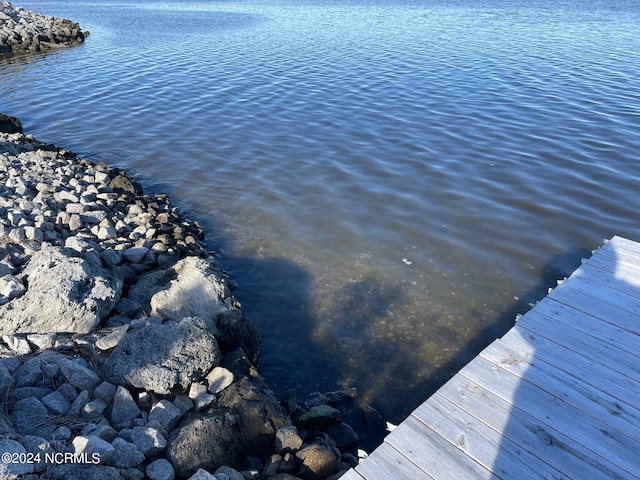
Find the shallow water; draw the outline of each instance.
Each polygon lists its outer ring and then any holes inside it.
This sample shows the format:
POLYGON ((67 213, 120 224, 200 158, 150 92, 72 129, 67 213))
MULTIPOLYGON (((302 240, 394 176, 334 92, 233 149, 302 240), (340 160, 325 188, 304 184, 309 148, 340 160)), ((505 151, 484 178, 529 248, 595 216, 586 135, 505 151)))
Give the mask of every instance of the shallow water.
POLYGON ((73 19, 92 32, 83 46, 46 54, 0 60, 0 111, 20 117, 27 131, 93 159, 136 170, 149 189, 164 190, 208 227, 210 243, 241 288, 235 293, 262 334, 261 371, 279 393, 295 386, 301 395, 352 384, 390 421, 399 422, 466 361, 512 325, 514 315, 545 294, 556 278, 570 273, 604 239, 616 234, 640 240, 638 181, 640 177, 640 6, 634 1, 533 1, 524 6, 508 1, 265 1, 181 2, 72 0, 20 2, 27 9, 73 19))

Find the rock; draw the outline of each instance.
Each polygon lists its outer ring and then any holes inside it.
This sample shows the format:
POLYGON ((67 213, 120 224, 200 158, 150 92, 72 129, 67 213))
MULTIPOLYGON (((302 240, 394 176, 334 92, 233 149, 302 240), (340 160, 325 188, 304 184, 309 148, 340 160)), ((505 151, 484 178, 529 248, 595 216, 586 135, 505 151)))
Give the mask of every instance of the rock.
POLYGON ((270 477, 276 474, 278 471, 282 461, 282 456, 278 454, 273 454, 266 460, 263 468, 262 475, 264 477, 270 477))
POLYGON ((347 451, 358 447, 359 439, 352 427, 347 424, 341 422, 341 423, 327 427, 326 432, 335 442, 339 451, 347 451))
POLYGON ((277 453, 283 454, 289 452, 294 452, 301 448, 303 441, 299 435, 296 426, 284 426, 277 430, 275 437, 275 448, 277 453))
MULTIPOLYGON (((34 469, 34 472, 38 473, 43 471, 47 468, 48 464, 46 461, 46 455, 52 455, 55 451, 49 441, 41 437, 28 435, 25 435, 21 440, 22 445, 23 445, 28 453, 34 454, 34 460, 39 458, 39 461, 34 461, 33 465, 34 469)), ((0 447, 0 452, 3 451, 0 447)))
POLYGON ((117 390, 115 385, 111 383, 107 382, 103 382, 96 387, 93 393, 94 398, 99 398, 106 399, 114 396, 117 390))
POLYGON ((113 404, 111 414, 111 422, 116 429, 130 428, 132 424, 132 420, 140 416, 141 411, 128 390, 122 386, 118 386, 113 400, 113 404))
POLYGON ((101 337, 95 342, 95 346, 101 350, 109 350, 115 347, 124 337, 128 329, 128 326, 121 326, 123 327, 116 328, 111 332, 101 337))
POLYGON ((215 337, 207 331, 203 322, 196 318, 185 318, 178 321, 144 327, 127 333, 103 364, 103 371, 107 380, 120 385, 166 394, 177 388, 187 389, 191 383, 219 364, 221 357, 215 337))
POLYGON ((245 480, 242 474, 236 470, 227 466, 223 466, 219 468, 214 472, 215 476, 223 475, 227 476, 229 480, 245 480))
POLYGON ((89 435, 85 436, 79 435, 73 439, 72 444, 73 452, 77 455, 83 454, 95 463, 107 464, 111 462, 115 449, 110 443, 94 435, 89 435))
POLYGON ((72 479, 93 480, 125 480, 116 468, 108 466, 98 465, 61 464, 55 466, 51 472, 50 480, 68 480, 72 479))
POLYGON ((97 387, 102 381, 98 374, 92 370, 81 365, 75 361, 64 358, 59 361, 59 365, 62 373, 69 383, 80 390, 87 390, 91 391, 97 387))
POLYGON ((128 442, 121 438, 115 438, 112 443, 114 450, 111 462, 111 465, 120 468, 133 468, 140 464, 145 460, 145 456, 136 445, 128 442))
POLYGON ((207 471, 203 469, 199 469, 191 476, 190 476, 188 480, 220 480, 213 475, 211 474, 207 471))
POLYGON ((299 422, 304 428, 321 429, 333 424, 340 422, 341 416, 340 411, 327 405, 319 405, 312 408, 300 416, 299 422))
POLYGON ((79 415, 88 401, 90 396, 89 390, 83 390, 78 395, 73 401, 70 408, 67 412, 67 416, 72 417, 79 415))
MULTIPOLYGON (((2 340, 6 343, 7 347, 17 355, 28 355, 32 352, 29 343, 26 339, 16 335, 3 335, 2 340)), ((2 318, 2 313, 0 310, 0 318, 2 318)))
POLYGON ((18 332, 35 333, 66 332, 85 333, 92 331, 111 310, 120 296, 123 284, 122 280, 113 273, 92 262, 89 257, 83 258, 73 249, 61 247, 51 247, 39 251, 30 259, 24 271, 29 286, 23 295, 0 307, 0 315, 3 319, 0 329, 1 334, 10 334, 18 332))
POLYGON ((149 413, 148 422, 153 422, 155 421, 159 423, 165 431, 169 432, 173 429, 182 415, 181 411, 172 404, 172 403, 165 399, 163 399, 153 406, 153 407, 149 413))
POLYGON ((217 333, 215 322, 216 315, 229 310, 226 299, 231 298, 231 293, 222 277, 219 265, 212 257, 205 259, 190 256, 183 259, 166 269, 153 272, 141 276, 129 291, 129 297, 142 305, 153 315, 157 315, 167 320, 175 320, 185 317, 198 317, 205 321, 206 325, 212 333, 217 333))
POLYGON ((27 397, 16 402, 11 413, 11 419, 18 431, 24 434, 31 435, 49 436, 54 430, 55 426, 50 419, 46 408, 36 397, 27 397))
POLYGON ((188 395, 191 400, 193 400, 196 410, 202 409, 207 406, 208 406, 216 400, 216 396, 213 394, 209 394, 206 386, 201 383, 196 382, 191 384, 188 395))
POLYGON ((155 429, 147 427, 134 427, 131 432, 131 439, 144 455, 148 457, 153 457, 162 451, 167 445, 166 439, 155 429))
POLYGON ((306 480, 315 480, 324 478, 337 472, 339 465, 339 459, 331 448, 325 445, 311 444, 298 452, 296 455, 302 462, 299 471, 300 476, 306 480))
MULTIPOLYGON (((5 463, 3 460, 0 464, 0 478, 6 478, 15 475, 22 475, 34 472, 34 465, 30 463, 25 462, 5 463)), ((0 440, 0 451, 2 454, 17 455, 23 455, 27 453, 25 447, 20 443, 14 440, 9 439, 0 440)))
POLYGON ((150 480, 174 480, 175 476, 175 472, 173 467, 169 461, 165 459, 159 459, 149 464, 146 468, 146 472, 147 476, 150 480))
POLYGON ((81 411, 82 418, 89 421, 99 419, 103 414, 109 405, 102 399, 95 399, 90 401, 85 404, 81 411))
POLYGON ((234 380, 234 376, 232 372, 223 367, 217 367, 213 368, 206 377, 209 392, 216 394, 220 392, 232 384, 234 380))
POLYGON ((18 118, 9 116, 4 114, 0 113, 0 132, 12 134, 13 133, 23 133, 23 129, 20 121, 18 118))
POLYGON ((24 285, 13 275, 8 274, 0 278, 0 305, 5 304, 13 299, 18 297, 24 293, 26 289, 24 285))
POLYGON ((213 471, 224 465, 235 465, 241 458, 242 441, 238 434, 237 418, 230 409, 212 409, 198 415, 189 414, 181 424, 170 436, 167 452, 167 457, 174 467, 178 475, 185 477, 193 474, 199 469, 204 468, 213 471))
POLYGON ((62 415, 70 409, 70 403, 64 395, 60 391, 56 390, 48 395, 44 396, 41 401, 53 414, 58 415, 62 415))
POLYGON ((369 427, 374 428, 379 428, 383 426, 382 417, 380 413, 377 410, 366 403, 363 403, 362 408, 364 419, 365 424, 369 427))
POLYGON ((8 369, 4 365, 0 364, 0 398, 4 399, 7 393, 12 386, 14 381, 13 377, 8 369))
POLYGON ((39 357, 33 357, 25 362, 17 371, 15 375, 15 387, 34 386, 42 377, 42 363, 39 357))

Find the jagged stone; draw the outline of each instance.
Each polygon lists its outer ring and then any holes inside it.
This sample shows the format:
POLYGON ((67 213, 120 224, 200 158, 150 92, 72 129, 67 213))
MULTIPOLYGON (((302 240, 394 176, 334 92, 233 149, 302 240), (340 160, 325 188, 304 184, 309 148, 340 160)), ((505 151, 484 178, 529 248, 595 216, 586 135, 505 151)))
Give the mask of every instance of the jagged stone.
POLYGON ((0 334, 11 334, 19 332, 34 333, 68 332, 85 333, 92 331, 111 310, 120 296, 123 284, 122 279, 112 272, 93 262, 90 257, 82 258, 77 251, 65 247, 51 247, 39 251, 29 261, 24 271, 24 275, 28 283, 28 287, 23 295, 0 307, 0 315, 3 319, 0 329, 0 334))
POLYGON ((187 389, 191 383, 219 364, 221 358, 215 337, 207 331, 203 322, 196 318, 185 318, 178 321, 149 326, 128 332, 112 352, 103 365, 103 371, 107 380, 117 384, 163 394, 167 394, 177 388, 187 389))

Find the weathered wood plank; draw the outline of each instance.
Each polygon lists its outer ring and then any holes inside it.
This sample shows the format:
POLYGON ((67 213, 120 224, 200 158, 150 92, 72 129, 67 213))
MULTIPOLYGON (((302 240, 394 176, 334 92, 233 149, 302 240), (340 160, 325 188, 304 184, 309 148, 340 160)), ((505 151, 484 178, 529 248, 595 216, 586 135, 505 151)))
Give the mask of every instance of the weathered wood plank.
POLYGON ((619 349, 608 343, 594 341, 594 337, 575 329, 567 328, 561 324, 554 324, 553 320, 539 313, 534 309, 518 321, 516 328, 521 328, 545 337, 581 355, 599 363, 636 381, 640 376, 640 363, 634 355, 621 354, 619 349))
MULTIPOLYGON (((491 472, 439 434, 431 428, 418 420, 414 416, 410 416, 387 437, 386 442, 407 455, 422 469, 435 478, 442 480, 447 479, 456 480, 466 478, 498 480, 491 472), (423 454, 428 451, 428 455, 423 454)), ((456 412, 448 412, 448 418, 456 412)))
POLYGON ((356 467, 356 472, 368 480, 410 479, 415 480, 435 480, 422 470, 403 454, 384 441, 375 451, 374 453, 356 467))
POLYGON ((519 408, 514 407, 482 386, 461 375, 457 375, 436 392, 450 401, 503 435, 529 452, 553 466, 570 478, 597 480, 627 480, 628 474, 607 459, 594 453, 572 439, 569 432, 562 432, 552 427, 545 428, 538 420, 519 408))
POLYGON ((638 454, 640 446, 628 436, 607 427, 607 425, 588 415, 573 408, 565 402, 525 381, 522 381, 516 376, 481 357, 477 357, 458 373, 477 383, 484 385, 490 391, 518 408, 526 411, 540 422, 545 429, 554 428, 564 432, 569 432, 573 439, 596 454, 604 455, 629 473, 640 474, 640 458, 638 454))
MULTIPOLYGON (((488 470, 494 472, 499 478, 517 478, 521 480, 537 480, 541 478, 558 478, 562 475, 539 458, 527 454, 525 450, 501 434, 442 396, 436 393, 415 411, 413 416, 434 430, 444 438, 457 446, 459 450, 475 460, 488 470)), ((456 479, 465 478, 476 478, 474 474, 451 477, 456 479)))
POLYGON ((522 355, 535 356, 536 361, 544 362, 557 368, 574 377, 579 381, 598 388, 606 384, 606 391, 619 402, 625 404, 629 407, 638 408, 640 404, 640 383, 626 376, 621 375, 597 362, 581 355, 577 355, 573 352, 548 339, 521 328, 513 328, 501 339, 507 341, 522 355))
POLYGON ((340 477, 341 480, 366 480, 366 478, 361 475, 355 470, 352 468, 340 477))
POLYGON ((516 344, 512 345, 504 340, 497 340, 481 352, 481 356, 526 381, 564 401, 572 407, 596 418, 610 427, 630 436, 640 443, 640 411, 634 406, 630 407, 618 401, 606 392, 608 385, 602 383, 595 387, 582 382, 560 370, 539 360, 535 356, 519 353, 516 344))
MULTIPOLYGON (((565 288, 556 288, 545 297, 569 306, 577 310, 583 311, 637 335, 640 335, 640 318, 638 313, 640 310, 636 310, 632 304, 621 305, 617 305, 603 301, 603 300, 583 291, 571 288, 571 285, 562 286, 565 288)), ((640 301, 637 306, 640 308, 640 301)))
POLYGON ((587 262, 580 266, 563 284, 572 285, 573 288, 577 288, 576 283, 581 289, 594 291, 596 297, 605 299, 610 297, 615 304, 620 302, 629 303, 640 301, 640 279, 633 276, 628 275, 623 271, 609 272, 587 262))
MULTIPOLYGON (((549 298, 545 298, 536 305, 535 312, 549 318, 552 323, 552 328, 558 327, 574 329, 593 337, 595 341, 609 343, 612 347, 622 349, 632 356, 637 356, 637 360, 640 365, 640 336, 627 331, 584 312, 568 306, 549 298)), ((533 320, 525 316, 518 322, 527 328, 532 321, 539 322, 537 317, 533 320)))

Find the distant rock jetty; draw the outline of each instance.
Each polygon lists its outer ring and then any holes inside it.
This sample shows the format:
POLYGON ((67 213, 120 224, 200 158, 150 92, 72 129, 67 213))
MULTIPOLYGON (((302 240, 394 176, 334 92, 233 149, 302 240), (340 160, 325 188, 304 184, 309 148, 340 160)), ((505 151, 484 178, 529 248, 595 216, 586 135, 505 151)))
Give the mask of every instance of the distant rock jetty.
POLYGON ((68 20, 26 11, 21 7, 13 7, 11 3, 5 1, 0 6, 0 54, 7 54, 25 52, 38 52, 60 47, 79 44, 84 41, 89 32, 83 32, 78 24, 68 20))
POLYGON ((243 314, 219 263, 203 244, 203 230, 173 207, 167 195, 148 195, 128 172, 83 160, 71 152, 24 135, 19 120, 0 114, 0 455, 0 479, 137 479, 296 480, 336 479, 357 461, 358 438, 351 427, 341 421, 341 411, 357 394, 354 389, 311 395, 300 404, 292 391, 285 403, 278 402, 257 371, 256 360, 260 339, 256 329, 243 314))

